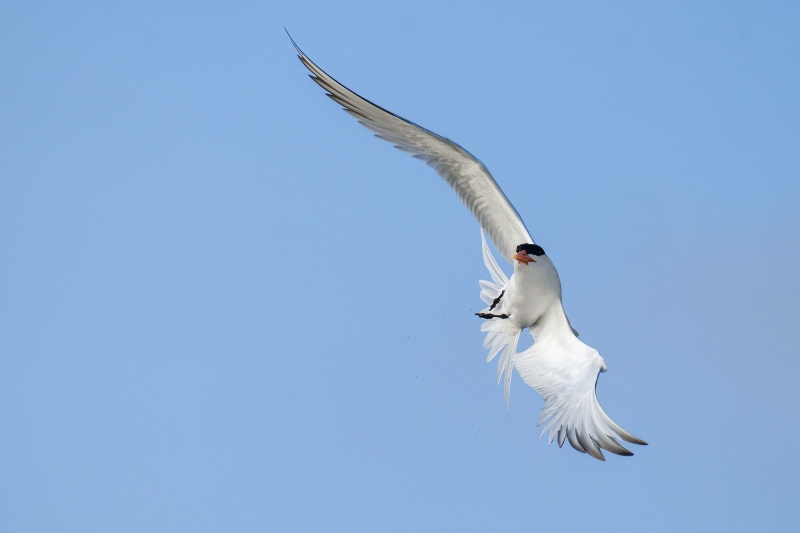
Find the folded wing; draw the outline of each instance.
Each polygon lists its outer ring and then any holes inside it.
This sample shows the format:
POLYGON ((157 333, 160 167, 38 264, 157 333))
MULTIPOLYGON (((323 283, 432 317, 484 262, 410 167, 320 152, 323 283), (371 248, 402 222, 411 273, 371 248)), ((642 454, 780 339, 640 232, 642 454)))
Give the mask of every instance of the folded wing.
POLYGON ((339 83, 311 61, 292 40, 298 53, 298 57, 311 73, 311 78, 327 92, 329 97, 341 105, 362 124, 375 132, 377 137, 390 142, 399 148, 426 162, 446 181, 475 216, 507 261, 511 263, 518 244, 534 242, 519 215, 483 164, 466 150, 454 142, 390 112, 363 98, 339 83))

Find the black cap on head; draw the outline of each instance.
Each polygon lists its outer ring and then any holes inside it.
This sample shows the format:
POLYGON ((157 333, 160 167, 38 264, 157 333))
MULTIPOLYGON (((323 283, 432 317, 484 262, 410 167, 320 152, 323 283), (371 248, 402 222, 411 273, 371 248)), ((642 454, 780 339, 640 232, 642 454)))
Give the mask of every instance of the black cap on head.
POLYGON ((519 252, 525 250, 527 254, 537 256, 545 255, 543 248, 538 245, 532 244, 521 244, 517 246, 516 251, 519 252))

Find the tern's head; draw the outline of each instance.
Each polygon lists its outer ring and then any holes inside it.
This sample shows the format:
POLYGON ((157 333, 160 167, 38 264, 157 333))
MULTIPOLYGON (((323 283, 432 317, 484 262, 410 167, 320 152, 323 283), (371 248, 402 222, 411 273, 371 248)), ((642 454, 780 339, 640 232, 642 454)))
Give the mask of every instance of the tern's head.
POLYGON ((516 249, 517 253, 513 256, 514 260, 518 261, 520 265, 524 264, 526 265, 532 262, 536 262, 535 257, 543 256, 545 253, 541 246, 534 244, 519 244, 516 249))

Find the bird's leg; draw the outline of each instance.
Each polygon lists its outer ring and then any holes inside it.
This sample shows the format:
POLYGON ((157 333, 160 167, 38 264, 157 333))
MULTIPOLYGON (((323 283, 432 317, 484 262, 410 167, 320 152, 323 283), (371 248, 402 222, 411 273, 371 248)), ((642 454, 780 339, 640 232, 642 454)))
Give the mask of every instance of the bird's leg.
MULTIPOLYGON (((476 315, 484 319, 498 318, 505 319, 509 318, 508 314, 479 313, 478 313, 476 315)), ((503 290, 498 297, 495 298, 489 308, 489 311, 492 311, 500 302, 503 296, 504 296, 505 290, 503 290)))
POLYGON ((503 290, 499 296, 493 300, 493 301, 489 309, 490 311, 494 309, 500 301, 503 296, 505 292, 505 290, 503 290))

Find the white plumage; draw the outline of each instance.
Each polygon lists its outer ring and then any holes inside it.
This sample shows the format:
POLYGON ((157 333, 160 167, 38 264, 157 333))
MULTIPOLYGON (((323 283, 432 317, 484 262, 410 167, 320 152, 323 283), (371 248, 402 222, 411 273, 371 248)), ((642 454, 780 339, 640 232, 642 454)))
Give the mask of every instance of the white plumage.
POLYGON ((488 361, 499 355, 497 378, 504 381, 505 400, 508 404, 512 371, 514 367, 524 381, 544 397, 545 403, 539 422, 550 441, 557 437, 560 447, 566 439, 577 450, 603 460, 602 449, 621 455, 633 455, 617 442, 616 437, 637 444, 647 444, 621 428, 608 417, 597 401, 595 387, 599 373, 606 370, 605 362, 598 352, 579 340, 562 307, 560 279, 553 264, 541 248, 536 246, 519 215, 483 164, 458 144, 396 115, 366 100, 339 83, 316 65, 292 41, 302 62, 311 72, 311 78, 351 115, 381 138, 427 163, 446 181, 470 210, 506 260, 514 266, 514 274, 508 279, 494 259, 482 234, 484 262, 493 281, 480 281, 482 299, 489 306, 478 314, 486 319, 481 328, 487 333, 483 346, 489 350, 488 361), (520 335, 528 327, 535 341, 530 348, 519 354, 516 350, 520 335))

